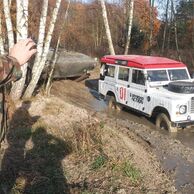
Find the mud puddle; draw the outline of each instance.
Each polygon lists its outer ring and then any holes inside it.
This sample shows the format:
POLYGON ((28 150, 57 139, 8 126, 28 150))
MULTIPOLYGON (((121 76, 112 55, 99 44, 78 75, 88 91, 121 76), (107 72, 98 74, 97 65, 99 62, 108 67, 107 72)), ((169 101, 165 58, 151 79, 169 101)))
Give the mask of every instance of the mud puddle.
POLYGON ((182 193, 189 194, 193 194, 194 190, 194 173, 193 175, 194 170, 193 161, 192 163, 187 161, 180 157, 169 155, 171 156, 162 154, 160 156, 159 151, 157 155, 159 157, 163 168, 164 168, 164 170, 172 174, 171 176, 173 176, 176 189, 182 193))
MULTIPOLYGON (((116 117, 120 119, 129 119, 132 121, 145 125, 154 130, 156 129, 155 126, 154 121, 151 119, 147 118, 144 116, 133 111, 126 109, 126 108, 121 112, 117 114, 118 113, 109 113, 107 110, 107 102, 106 102, 102 99, 99 97, 99 93, 97 92, 98 88, 98 81, 97 79, 93 79, 91 80, 87 80, 85 83, 85 84, 88 88, 89 92, 91 93, 94 98, 90 101, 90 105, 93 110, 95 111, 99 111, 108 112, 106 113, 110 116, 116 117)), ((176 139, 180 141, 186 146, 191 147, 189 148, 194 149, 194 126, 187 129, 181 130, 181 129, 177 132, 179 133, 171 134, 171 137, 176 139)), ((169 133, 165 131, 161 131, 161 133, 165 135, 169 135, 169 133)))

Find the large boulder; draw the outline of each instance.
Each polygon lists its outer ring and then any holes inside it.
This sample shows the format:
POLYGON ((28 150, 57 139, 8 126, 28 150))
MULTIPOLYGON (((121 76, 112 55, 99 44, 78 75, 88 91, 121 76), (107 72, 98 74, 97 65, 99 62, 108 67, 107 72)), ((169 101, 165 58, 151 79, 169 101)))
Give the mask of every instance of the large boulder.
MULTIPOLYGON (((74 77, 78 77, 82 75, 90 70, 92 70, 95 66, 97 62, 95 59, 91 57, 81 53, 73 52, 69 52, 62 50, 61 49, 58 53, 58 57, 56 63, 54 71, 53 78, 63 78, 74 77)), ((45 77, 46 72, 48 72, 49 66, 52 60, 53 51, 51 50, 48 55, 47 59, 47 63, 46 67, 43 72, 45 77)))

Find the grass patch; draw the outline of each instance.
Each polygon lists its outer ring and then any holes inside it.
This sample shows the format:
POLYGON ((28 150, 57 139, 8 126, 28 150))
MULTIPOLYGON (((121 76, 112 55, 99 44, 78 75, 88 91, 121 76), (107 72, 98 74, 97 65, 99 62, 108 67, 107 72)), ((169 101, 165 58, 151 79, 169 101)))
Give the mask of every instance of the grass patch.
POLYGON ((101 155, 97 157, 92 164, 91 167, 92 170, 96 170, 102 167, 106 164, 107 160, 108 160, 106 156, 102 155, 101 155))
POLYGON ((95 194, 92 192, 86 191, 82 191, 84 192, 81 192, 81 194, 95 194))
POLYGON ((114 162, 116 161, 112 162, 111 167, 110 165, 111 169, 111 170, 113 174, 112 173, 112 177, 117 177, 121 175, 127 178, 129 178, 133 186, 134 186, 138 185, 141 179, 142 179, 142 175, 140 170, 135 167, 130 161, 120 161, 114 162))
POLYGON ((105 123, 102 121, 100 121, 99 126, 102 130, 105 126, 105 123))
POLYGON ((138 182, 141 178, 141 174, 140 170, 136 168, 128 161, 126 162, 124 162, 121 167, 122 169, 123 174, 128 177, 129 177, 133 184, 138 183, 138 182))

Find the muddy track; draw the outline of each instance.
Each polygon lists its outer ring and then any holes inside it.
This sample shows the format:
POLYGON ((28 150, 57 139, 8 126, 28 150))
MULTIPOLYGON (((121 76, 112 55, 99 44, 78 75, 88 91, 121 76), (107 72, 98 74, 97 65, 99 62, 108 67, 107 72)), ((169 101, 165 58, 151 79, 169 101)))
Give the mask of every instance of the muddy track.
MULTIPOLYGON (((96 91, 96 85, 89 82, 75 83, 67 80, 65 81, 55 82, 53 86, 52 93, 56 95, 62 99, 71 103, 77 106, 87 109, 94 116, 100 120, 106 123, 114 128, 120 129, 119 138, 121 138, 127 146, 127 141, 126 136, 129 136, 129 139, 134 138, 137 143, 153 155, 153 162, 156 159, 160 164, 161 170, 163 170, 167 176, 169 176, 174 183, 174 185, 179 193, 193 193, 194 189, 194 150, 181 143, 181 141, 166 133, 162 133, 154 128, 152 123, 152 127, 146 126, 144 122, 141 123, 142 118, 140 118, 140 115, 132 116, 131 117, 131 113, 124 113, 125 116, 118 117, 118 113, 109 113, 106 109, 106 105, 104 101, 100 100, 96 91)), ((136 159, 137 164, 141 158, 136 159)), ((134 148, 134 153, 137 148, 134 148)), ((142 154, 140 151, 140 155, 142 154)))

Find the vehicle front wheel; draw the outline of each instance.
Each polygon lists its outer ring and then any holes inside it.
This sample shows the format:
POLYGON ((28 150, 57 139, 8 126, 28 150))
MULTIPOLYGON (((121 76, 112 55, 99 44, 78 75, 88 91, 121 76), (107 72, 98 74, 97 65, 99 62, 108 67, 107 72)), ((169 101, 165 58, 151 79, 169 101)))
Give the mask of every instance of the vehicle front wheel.
POLYGON ((116 102, 116 98, 113 96, 109 96, 108 99, 108 108, 114 110, 121 111, 122 110, 122 106, 116 102))
POLYGON ((170 132, 177 132, 177 128, 176 127, 172 127, 171 122, 168 116, 164 113, 160 113, 156 118, 156 127, 159 129, 164 129, 170 132))

